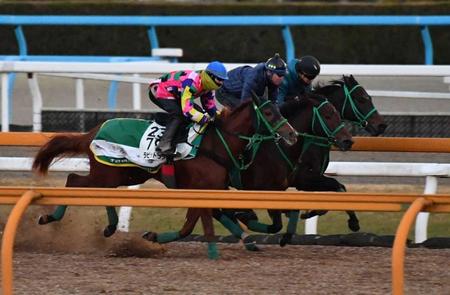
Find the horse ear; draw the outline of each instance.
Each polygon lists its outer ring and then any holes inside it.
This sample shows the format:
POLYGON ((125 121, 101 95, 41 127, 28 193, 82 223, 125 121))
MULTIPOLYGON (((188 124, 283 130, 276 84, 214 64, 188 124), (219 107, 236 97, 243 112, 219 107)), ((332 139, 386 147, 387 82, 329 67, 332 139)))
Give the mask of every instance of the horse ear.
POLYGON ((261 100, 258 95, 253 91, 255 90, 251 90, 252 98, 253 102, 258 106, 261 104, 261 100))

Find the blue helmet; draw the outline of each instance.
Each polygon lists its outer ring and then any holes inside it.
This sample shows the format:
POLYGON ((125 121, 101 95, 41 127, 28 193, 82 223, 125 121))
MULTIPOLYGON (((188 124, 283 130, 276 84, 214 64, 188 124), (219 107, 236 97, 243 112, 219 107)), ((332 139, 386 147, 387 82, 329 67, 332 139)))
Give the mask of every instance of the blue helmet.
POLYGON ((227 80, 228 78, 227 71, 225 67, 221 62, 217 61, 212 61, 214 62, 209 63, 205 70, 206 70, 207 73, 216 77, 222 80, 227 80))

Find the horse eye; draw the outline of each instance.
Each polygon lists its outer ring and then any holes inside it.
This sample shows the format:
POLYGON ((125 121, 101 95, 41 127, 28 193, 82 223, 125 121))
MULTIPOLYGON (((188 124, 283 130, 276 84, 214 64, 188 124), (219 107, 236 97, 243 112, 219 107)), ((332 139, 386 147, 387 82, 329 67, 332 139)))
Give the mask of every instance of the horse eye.
POLYGON ((272 112, 269 110, 264 110, 264 115, 268 117, 272 115, 272 112))

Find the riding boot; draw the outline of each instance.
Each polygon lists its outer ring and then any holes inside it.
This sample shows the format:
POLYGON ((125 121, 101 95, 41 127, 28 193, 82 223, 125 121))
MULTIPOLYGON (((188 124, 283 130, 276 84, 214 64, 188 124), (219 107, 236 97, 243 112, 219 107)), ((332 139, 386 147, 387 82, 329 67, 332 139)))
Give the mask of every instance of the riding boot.
POLYGON ((170 156, 174 154, 175 153, 175 149, 173 145, 172 146, 172 141, 180 124, 181 123, 179 119, 175 118, 173 118, 167 125, 164 133, 161 138, 156 150, 158 152, 164 156, 170 156))

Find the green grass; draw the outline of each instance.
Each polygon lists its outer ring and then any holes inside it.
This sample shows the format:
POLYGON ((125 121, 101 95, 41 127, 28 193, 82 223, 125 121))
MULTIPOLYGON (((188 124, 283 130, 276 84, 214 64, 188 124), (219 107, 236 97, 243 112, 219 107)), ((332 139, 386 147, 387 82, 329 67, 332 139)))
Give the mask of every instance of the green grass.
MULTIPOLYGON (((184 222, 186 209, 163 209, 137 208, 133 210, 130 230, 135 231, 142 231, 149 230, 157 232, 179 230, 184 222)), ((360 222, 361 232, 368 232, 380 235, 394 235, 401 219, 403 213, 388 213, 356 212, 360 222)), ((351 233, 347 226, 347 214, 343 212, 331 212, 319 218, 318 227, 318 233, 323 235, 351 233)), ((428 232, 428 237, 450 237, 450 214, 431 214, 429 221, 428 232)), ((221 235, 229 235, 228 231, 220 224, 215 221, 216 234, 221 235)), ((269 223, 269 218, 265 210, 257 210, 258 217, 261 221, 269 223)), ((304 233, 304 221, 300 221, 297 230, 299 234, 304 233)), ((200 221, 195 228, 194 233, 198 234, 202 233, 200 221)), ((413 240, 414 230, 412 227, 409 238, 413 240)), ((287 221, 283 214, 283 224, 286 225, 287 221)))
MULTIPOLYGON (((186 212, 186 209, 148 208, 139 208, 133 210, 130 230, 138 232, 141 231, 158 231, 156 232, 179 230, 183 224, 186 212)), ((394 235, 403 213, 357 212, 358 217, 360 221, 361 232, 367 232, 379 235, 394 235)), ((351 233, 347 226, 347 215, 343 212, 331 212, 319 218, 318 231, 322 235, 335 234, 340 234, 351 233)), ((421 193, 423 189, 422 185, 413 186, 409 185, 354 185, 348 185, 349 191, 356 192, 367 192, 406 193, 421 193)), ((450 214, 431 214, 428 227, 428 237, 450 237, 450 214)), ((64 222, 83 222, 83 211, 96 216, 98 223, 102 228, 106 221, 106 216, 104 208, 99 207, 89 211, 80 207, 76 209, 72 208, 69 212, 76 212, 71 221, 66 218, 64 222)), ((6 222, 7 217, 11 209, 11 206, 0 206, 0 230, 6 222)), ((44 210, 41 208, 29 208, 26 214, 33 224, 39 215, 44 210)), ((221 235, 229 235, 226 229, 215 221, 216 234, 221 235)), ((261 221, 269 223, 269 219, 265 210, 256 210, 261 221)), ((439 193, 450 193, 450 186, 439 186, 439 193)), ((304 233, 304 221, 301 221, 298 226, 297 233, 304 233)), ((202 232, 200 221, 195 228, 194 233, 201 234, 202 232)), ((414 225, 409 234, 409 238, 412 239, 414 234, 414 225)), ((286 226, 286 218, 283 216, 283 222, 286 226)), ((25 176, 21 181, 29 181, 25 176)), ((42 185, 42 183, 33 183, 33 185, 42 185)), ((156 187, 152 184, 145 187, 156 187)), ((15 185, 25 185, 20 182, 15 185)))

